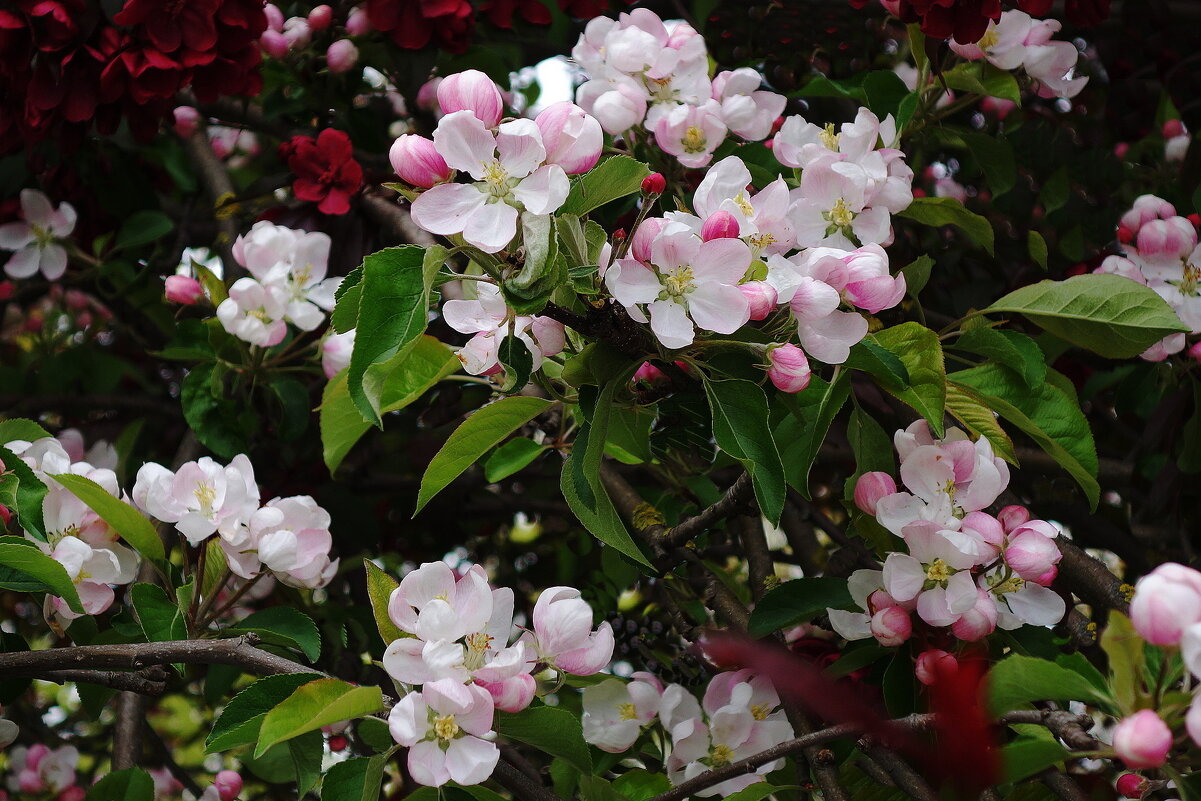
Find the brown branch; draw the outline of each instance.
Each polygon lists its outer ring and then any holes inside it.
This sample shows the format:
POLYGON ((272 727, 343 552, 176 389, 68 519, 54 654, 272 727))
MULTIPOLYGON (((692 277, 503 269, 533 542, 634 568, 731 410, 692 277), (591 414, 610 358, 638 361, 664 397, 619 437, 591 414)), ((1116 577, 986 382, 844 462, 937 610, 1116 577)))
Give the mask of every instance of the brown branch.
POLYGON ((1070 589, 1087 603, 1095 607, 1112 609, 1125 614, 1129 614, 1129 595, 1122 580, 1111 572, 1107 567, 1064 536, 1055 539, 1063 557, 1058 565, 1058 581, 1070 589))
POLYGON ((511 793, 515 799, 523 801, 563 801, 544 785, 534 781, 519 769, 511 764, 503 753, 494 770, 491 778, 511 793))
POLYGON ((210 201, 213 215, 217 228, 217 235, 214 240, 214 248, 222 258, 226 281, 232 281, 244 273, 233 257, 232 245, 238 234, 237 220, 229 213, 232 209, 221 209, 222 204, 235 196, 235 189, 225 165, 214 152, 204 127, 200 126, 188 137, 183 140, 185 149, 198 171, 201 182, 210 201))
POLYGON ((739 539, 742 544, 747 564, 750 589, 752 597, 755 601, 760 600, 766 592, 772 588, 776 580, 774 563, 766 539, 761 517, 756 516, 745 516, 738 519, 739 525, 739 539))
POLYGON ((718 501, 695 515, 686 519, 665 533, 663 540, 664 545, 671 547, 681 546, 717 522, 729 516, 750 497, 753 486, 750 474, 745 472, 739 476, 718 501))
POLYGON ((937 801, 938 797, 928 783, 906 762, 893 752, 877 743, 868 741, 860 741, 859 747, 887 772, 897 787, 916 801, 937 801))
POLYGON ((29 677, 60 684, 70 682, 92 684, 149 696, 161 696, 165 690, 166 674, 156 667, 135 673, 98 670, 42 670, 30 671, 27 675, 19 669, 8 670, 5 675, 29 677))
POLYGON ((1081 715, 1061 710, 1018 710, 1004 714, 1001 721, 1007 724, 1020 723, 1042 725, 1071 748, 1076 750, 1089 751, 1101 749, 1105 746, 1086 732, 1095 724, 1089 715, 1081 715))
POLYGON ((146 696, 130 692, 121 692, 116 699, 111 759, 113 771, 124 770, 139 765, 142 748, 142 731, 148 705, 146 696))
POLYGON ((425 247, 436 244, 433 236, 416 225, 412 220, 409 212, 395 201, 375 194, 363 194, 362 199, 362 207, 365 213, 383 228, 384 232, 389 238, 402 242, 415 244, 425 247))
POLYGON ((644 327, 634 323, 624 308, 614 302, 609 302, 597 307, 589 307, 583 315, 553 303, 548 303, 540 313, 569 327, 584 335, 608 344, 630 357, 641 358, 657 352, 644 327))
POLYGON ((1066 774, 1056 771, 1051 771, 1040 778, 1062 801, 1088 801, 1088 797, 1074 780, 1066 774))

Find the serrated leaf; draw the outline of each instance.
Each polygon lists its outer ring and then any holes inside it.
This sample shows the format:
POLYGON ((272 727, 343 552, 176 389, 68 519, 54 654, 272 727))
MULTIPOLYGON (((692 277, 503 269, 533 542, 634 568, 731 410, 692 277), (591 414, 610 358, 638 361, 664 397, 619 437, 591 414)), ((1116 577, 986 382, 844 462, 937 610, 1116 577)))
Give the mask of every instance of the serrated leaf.
POLYGON ((1079 701, 1108 704, 1110 699, 1094 687, 1086 678, 1064 667, 1040 658, 1012 654, 998 663, 988 672, 986 682, 989 708, 994 717, 1023 706, 1034 701, 1079 701))
POLYGON ((187 639, 188 634, 182 611, 179 605, 167 595, 166 591, 158 585, 146 583, 135 583, 130 590, 131 601, 139 622, 148 642, 166 642, 187 639))
POLYGON ((993 412, 980 396, 972 390, 948 381, 946 403, 947 410, 974 435, 983 437, 988 440, 996 454, 1011 464, 1017 465, 1017 458, 1012 440, 1001 426, 993 412))
POLYGON ((277 606, 260 610, 239 621, 236 625, 222 631, 227 634, 257 633, 267 643, 293 648, 303 653, 310 662, 314 662, 319 658, 321 651, 321 640, 319 631, 312 619, 295 608, 284 606, 277 606))
POLYGON ((774 525, 778 525, 783 508, 786 490, 784 468, 768 422, 768 403, 762 389, 757 384, 741 380, 705 380, 704 385, 712 415, 714 436, 718 447, 740 462, 751 475, 754 491, 762 514, 774 525))
POLYGON ((299 687, 314 680, 315 673, 298 673, 264 677, 244 689, 228 702, 215 722, 206 740, 206 751, 210 753, 229 750, 236 747, 256 742, 263 719, 274 707, 290 696, 299 687))
POLYGON ((1106 274, 1089 274, 1072 277, 1063 281, 1044 281, 1014 291, 984 309, 984 313, 1018 313, 1060 338, 1109 358, 1128 358, 1136 356, 1166 336, 1188 330, 1170 306, 1153 290, 1125 277, 1106 274))
POLYGON ((1034 388, 1046 380, 1047 372, 1044 354, 1033 339, 1021 333, 987 327, 977 327, 964 332, 955 342, 956 346, 964 350, 987 357, 1014 370, 1022 377, 1027 386, 1034 388))
POLYGON ((62 564, 44 553, 31 543, 23 544, 13 543, 14 538, 5 538, 0 543, 0 566, 5 566, 34 579, 46 586, 57 596, 63 598, 72 610, 80 614, 84 613, 77 590, 62 564))
POLYGON ((994 253, 994 233, 991 225, 987 219, 968 210, 958 200, 947 197, 923 197, 914 199, 912 203, 898 215, 930 226, 939 227, 951 224, 962 230, 972 241, 985 249, 990 255, 994 253))
POLYGON ((627 156, 617 155, 602 160, 595 168, 573 180, 568 196, 558 213, 582 216, 610 202, 640 191, 642 180, 651 172, 646 165, 627 156))
POLYGON ((160 560, 165 558, 164 546, 152 523, 131 505, 111 495, 92 480, 75 474, 60 474, 52 477, 96 513, 138 552, 151 559, 160 560))
POLYGON ((11 418, 0 421, 0 446, 18 440, 31 442, 52 436, 37 423, 31 420, 22 418, 11 418))
POLYGON ((579 718, 566 710, 547 706, 532 706, 518 713, 497 713, 496 730, 501 736, 533 746, 553 756, 561 757, 587 775, 592 773, 592 761, 588 746, 584 739, 579 718))
POLYGON ((553 401, 533 397, 511 396, 499 400, 480 409, 467 418, 451 435, 429 464, 422 478, 414 516, 426 505, 428 501, 499 442, 553 405, 553 401))
POLYGON ((32 536, 44 542, 47 540, 43 516, 43 502, 48 491, 46 486, 33 472, 27 464, 6 447, 0 446, 0 460, 3 464, 6 474, 14 477, 17 482, 15 486, 9 485, 10 496, 15 499, 15 506, 10 507, 22 529, 32 536))
POLYGON ((339 679, 321 678, 303 685, 267 713, 263 720, 254 754, 259 756, 272 746, 327 725, 376 713, 383 709, 382 690, 378 687, 352 685, 339 679))
POLYGON ((892 353, 904 364, 909 376, 909 386, 900 390, 882 382, 884 389, 913 408, 927 420, 936 437, 942 437, 946 390, 946 375, 941 343, 936 333, 916 322, 908 322, 878 331, 873 337, 875 342, 892 353))

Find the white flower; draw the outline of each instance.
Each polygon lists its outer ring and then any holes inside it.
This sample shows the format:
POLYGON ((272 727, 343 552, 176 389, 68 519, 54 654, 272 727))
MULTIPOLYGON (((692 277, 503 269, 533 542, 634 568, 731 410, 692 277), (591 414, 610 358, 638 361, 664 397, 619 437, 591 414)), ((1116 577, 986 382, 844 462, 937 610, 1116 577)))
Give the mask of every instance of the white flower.
POLYGON ((407 762, 409 771, 415 781, 426 786, 440 786, 452 780, 461 785, 479 784, 489 778, 499 759, 499 748, 491 741, 494 711, 491 697, 486 690, 474 685, 464 685, 449 678, 425 684, 421 691, 409 693, 394 706, 388 718, 390 732, 397 743, 409 749, 407 762))
POLYGON ((633 680, 628 682, 615 678, 584 688, 582 692, 583 715, 582 720, 584 740, 602 750, 612 753, 619 753, 629 748, 639 736, 641 729, 655 718, 663 691, 663 685, 651 673, 633 673, 633 680))
POLYGON ((215 532, 234 533, 239 526, 247 522, 258 507, 259 491, 255 481, 253 467, 245 455, 239 454, 226 466, 222 466, 209 457, 186 463, 173 472, 156 463, 146 463, 138 471, 132 495, 136 504, 157 520, 174 524, 192 545, 198 545, 215 532))
POLYGON ((20 199, 23 220, 0 225, 0 250, 14 251, 4 266, 5 272, 12 278, 28 278, 40 270, 46 279, 53 281, 62 277, 67 265, 67 252, 60 242, 72 233, 76 222, 76 212, 70 204, 62 203, 56 210, 44 193, 34 189, 22 189, 20 199))
POLYGON ((284 318, 288 313, 289 296, 286 287, 274 284, 262 284, 252 278, 244 277, 235 282, 229 289, 229 296, 217 308, 216 315, 227 332, 253 345, 267 348, 282 341, 287 332, 287 325, 284 318))

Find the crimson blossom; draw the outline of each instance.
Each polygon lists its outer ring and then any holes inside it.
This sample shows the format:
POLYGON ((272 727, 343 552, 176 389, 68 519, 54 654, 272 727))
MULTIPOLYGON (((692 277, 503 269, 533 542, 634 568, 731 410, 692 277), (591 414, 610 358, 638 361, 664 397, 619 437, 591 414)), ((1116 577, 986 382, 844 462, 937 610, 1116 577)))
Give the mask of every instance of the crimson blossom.
POLYGON ((316 138, 297 136, 280 146, 280 154, 297 177, 292 186, 297 199, 317 203, 319 212, 338 216, 350 210, 350 198, 362 187, 363 169, 354 159, 351 140, 344 132, 334 129, 324 129, 316 138))

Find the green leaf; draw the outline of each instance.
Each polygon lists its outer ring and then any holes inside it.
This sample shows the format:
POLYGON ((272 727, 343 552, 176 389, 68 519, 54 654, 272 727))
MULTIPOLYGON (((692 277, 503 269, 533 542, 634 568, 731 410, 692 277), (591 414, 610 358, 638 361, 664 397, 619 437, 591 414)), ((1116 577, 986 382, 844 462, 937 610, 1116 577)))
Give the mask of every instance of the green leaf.
POLYGON ((43 502, 47 492, 45 484, 37 477, 26 463, 5 447, 0 446, 0 459, 3 463, 7 475, 14 477, 17 482, 14 489, 9 479, 9 496, 15 500, 15 506, 9 505, 22 529, 43 542, 47 540, 44 526, 43 511, 43 502))
POLYGON ((174 230, 175 225, 171 218, 163 212, 155 210, 142 210, 130 215, 121 226, 117 235, 115 245, 115 250, 121 250, 141 246, 158 240, 174 230))
POLYGON ((772 632, 807 621, 831 608, 845 608, 853 605, 846 580, 832 577, 806 577, 786 582, 765 594, 751 613, 748 634, 753 637, 761 637, 772 632))
POLYGON ((292 442, 302 436, 309 424, 311 405, 309 391, 305 384, 293 377, 277 375, 270 380, 268 385, 279 404, 280 416, 275 431, 281 441, 292 442))
POLYGON ((386 644, 406 636, 391 619, 388 613, 388 605, 392 592, 399 586, 399 582, 368 559, 364 559, 368 594, 371 604, 374 618, 382 640, 386 644))
POLYGON ((364 259, 355 341, 347 374, 347 383, 351 399, 366 420, 381 426, 379 395, 369 392, 364 380, 369 367, 390 359, 419 337, 426 329, 430 292, 434 278, 448 256, 446 249, 435 245, 428 248, 408 245, 381 250, 364 259))
POLYGON ((293 785, 288 790, 294 790, 296 797, 301 798, 314 786, 318 778, 324 750, 324 738, 321 732, 313 731, 268 749, 264 754, 257 756, 247 753, 240 755, 241 762, 253 775, 266 782, 276 784, 293 785))
POLYGON ((30 442, 53 436, 33 420, 21 418, 11 418, 0 421, 0 445, 19 440, 30 442))
POLYGON ((630 801, 626 797, 616 790, 612 783, 600 776, 582 775, 579 780, 579 792, 581 801, 630 801))
POLYGON ((842 408, 850 394, 850 371, 841 369, 829 385, 815 378, 806 390, 784 401, 789 404, 793 416, 800 425, 799 436, 779 439, 781 457, 785 468, 787 482, 807 498, 811 498, 808 482, 809 472, 834 418, 842 408), (813 394, 819 398, 813 406, 801 406, 802 400, 813 394))
POLYGON ((229 701, 215 722, 206 740, 206 750, 210 753, 229 750, 236 747, 256 742, 259 737, 260 727, 267 713, 290 696, 299 687, 313 681, 315 674, 299 673, 265 677, 253 683, 229 701))
POLYGON ((984 174, 994 198, 1012 189, 1016 180, 1016 166, 1012 146, 1004 139, 981 133, 961 133, 961 137, 984 174))
POLYGON ((383 709, 382 690, 378 687, 353 685, 338 679, 322 678, 303 685, 268 712, 262 721, 258 743, 255 748, 255 756, 260 756, 271 746, 330 724, 377 713, 383 709))
POLYGON ((910 206, 897 215, 927 225, 937 227, 953 225, 959 228, 975 243, 981 246, 991 255, 994 251, 994 233, 991 225, 987 219, 968 210, 958 200, 947 197, 923 197, 914 199, 910 206))
POLYGON ((228 291, 223 280, 219 278, 207 267, 193 259, 191 267, 211 303, 216 307, 228 297, 228 291))
POLYGON ((1072 277, 1063 281, 1046 280, 1014 291, 984 309, 984 313, 1020 313, 1044 329, 1069 342, 1110 358, 1128 358, 1136 356, 1169 334, 1188 331, 1172 309, 1155 291, 1125 277, 1106 274, 1086 274, 1072 277))
MULTIPOLYGON (((895 116, 902 100, 910 94, 910 90, 896 73, 891 70, 875 70, 864 76, 863 87, 869 109, 881 119, 890 114, 895 116)), ((903 126, 903 122, 897 126, 903 126)))
POLYGON ((504 379, 499 391, 503 393, 509 394, 521 391, 529 382, 533 366, 533 356, 526 344, 519 338, 513 336, 505 336, 498 348, 498 361, 504 371, 504 379))
POLYGON ((1049 253, 1047 244, 1043 236, 1037 231, 1032 230, 1028 232, 1027 241, 1028 251, 1032 260, 1041 267, 1045 273, 1048 269, 1048 259, 1049 253))
POLYGON ((1035 388, 1046 380, 1047 370, 1043 352, 1031 338, 1018 332, 984 327, 977 327, 964 332, 956 341, 956 347, 990 358, 1010 368, 1019 374, 1029 388, 1035 388))
POLYGON ((44 554, 31 543, 14 542, 17 538, 7 537, 0 541, 0 565, 8 567, 37 581, 50 588, 54 595, 63 598, 72 610, 80 614, 84 613, 76 588, 62 565, 54 559, 44 554))
POLYGON ((704 385, 712 415, 714 436, 718 447, 740 462, 750 474, 761 513, 774 525, 778 524, 783 508, 786 490, 784 468, 770 428, 767 398, 760 387, 752 382, 740 380, 705 380, 704 385))
POLYGON ((993 717, 1020 708, 1033 701, 1079 701, 1108 704, 1110 699, 1098 690, 1083 676, 1059 665, 1040 658, 1012 654, 998 663, 987 673, 988 703, 993 717))
POLYGON ((1104 631, 1099 642, 1108 657, 1109 667, 1112 678, 1110 683, 1116 704, 1122 715, 1129 715, 1141 708, 1145 695, 1142 673, 1146 663, 1144 654, 1145 642, 1135 631, 1129 618, 1119 612, 1111 611, 1104 631))
POLYGON ((909 387, 898 390, 883 382, 884 389, 913 408, 927 420, 936 437, 942 437, 946 390, 946 378, 943 354, 940 341, 936 333, 916 322, 908 322, 879 331, 872 337, 876 343, 891 352, 904 364, 909 376, 909 387))
POLYGON ((910 387, 910 377, 904 363, 892 352, 877 343, 869 336, 852 347, 850 354, 844 364, 848 367, 864 371, 880 379, 881 383, 890 385, 900 390, 910 387))
POLYGON ((430 499, 499 442, 549 408, 555 402, 539 398, 520 396, 510 396, 496 401, 480 409, 467 418, 451 435, 430 462, 422 478, 414 515, 424 507, 430 499))
POLYGON ((87 791, 86 801, 154 801, 155 795, 154 785, 151 775, 138 768, 129 768, 109 773, 101 778, 87 791))
POLYGON ((1047 738, 1020 737, 1014 741, 1003 745, 1001 749, 1001 759, 1003 767, 1003 783, 1011 784, 1062 762, 1071 757, 1070 752, 1056 740, 1047 738))
POLYGON ((1038 197, 1039 202, 1043 207, 1045 213, 1049 214, 1064 206, 1069 198, 1070 190, 1070 178, 1066 164, 1056 170, 1048 180, 1044 183, 1038 197))
POLYGON ((385 754, 379 754, 371 757, 355 757, 333 765, 325 775, 322 785, 321 796, 324 801, 379 801, 384 772, 389 756, 385 754))
POLYGON ((1011 72, 999 69, 984 61, 963 63, 941 74, 949 88, 1008 100, 1021 105, 1021 90, 1011 72))
POLYGON ((907 293, 912 297, 916 298, 928 282, 935 261, 926 255, 921 255, 908 265, 902 268, 901 272, 905 279, 907 293))
POLYGON ((566 261, 559 259, 558 242, 553 218, 549 215, 538 215, 524 214, 522 218, 524 261, 520 270, 502 284, 502 289, 507 301, 517 314, 528 315, 537 313, 544 308, 552 293, 569 279, 566 261))
POLYGON ((484 465, 485 479, 490 483, 498 482, 520 471, 531 463, 547 449, 527 437, 517 437, 501 445, 489 456, 484 465))
POLYGON ((319 658, 321 651, 321 640, 319 630, 311 618, 294 608, 286 606, 275 606, 255 612, 240 621, 235 625, 224 630, 223 634, 240 634, 250 632, 257 633, 267 643, 293 648, 303 653, 310 662, 314 662, 319 658))
POLYGON ((518 713, 497 713, 496 731, 504 737, 533 746, 553 756, 561 757, 587 775, 592 773, 592 761, 588 746, 584 740, 579 718, 564 709, 545 706, 532 706, 518 713))
POLYGON ((75 474, 60 474, 52 477, 78 498, 97 514, 137 551, 148 558, 159 560, 165 558, 164 546, 152 523, 131 505, 111 495, 92 480, 75 474))
POLYGON ((948 381, 946 403, 948 411, 973 434, 978 437, 982 436, 989 441, 995 453, 1011 464, 1017 465, 1017 458, 1012 440, 1000 425, 991 409, 978 394, 963 386, 948 381))
POLYGON ((1091 430, 1076 401, 1052 383, 1046 383, 1031 389, 1010 369, 998 364, 988 364, 952 374, 949 380, 973 389, 985 404, 1028 435, 1074 477, 1095 509, 1100 490, 1096 480, 1098 462, 1091 430))
POLYGON ((218 371, 218 365, 210 363, 199 365, 189 371, 182 382, 180 399, 185 419, 202 444, 222 458, 230 459, 237 454, 248 450, 248 434, 257 427, 257 416, 248 408, 241 408, 227 398, 223 377, 224 368, 218 371))
POLYGON ((557 213, 581 216, 614 200, 639 192, 642 181, 651 172, 647 166, 627 156, 618 155, 604 159, 593 169, 574 180, 567 198, 557 213))
POLYGON ((672 787, 670 781, 664 773, 653 773, 640 769, 633 769, 624 773, 612 782, 613 788, 630 801, 648 801, 653 797, 667 791, 672 787))
POLYGON ((852 411, 847 430, 847 436, 856 460, 856 470, 853 478, 868 472, 877 472, 894 473, 896 467, 892 440, 876 420, 856 406, 852 411))
POLYGON ((653 458, 650 445, 650 430, 656 414, 652 411, 641 407, 625 407, 614 409, 611 415, 609 427, 606 436, 606 452, 625 463, 649 463, 653 458))
MULTIPOLYGON (((369 368, 364 383, 376 388, 381 414, 400 410, 412 403, 440 381, 459 368, 460 363, 451 349, 433 337, 424 334, 416 340, 410 348, 385 362, 369 368)), ((342 371, 325 385, 320 411, 320 425, 324 460, 332 474, 352 448, 371 427, 350 398, 346 371, 342 371)))
POLYGON ((167 595, 166 591, 158 585, 146 583, 135 583, 130 590, 130 596, 136 615, 148 642, 163 642, 187 639, 188 634, 182 611, 177 603, 167 595))

